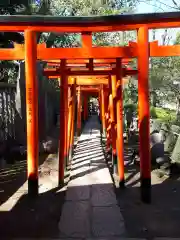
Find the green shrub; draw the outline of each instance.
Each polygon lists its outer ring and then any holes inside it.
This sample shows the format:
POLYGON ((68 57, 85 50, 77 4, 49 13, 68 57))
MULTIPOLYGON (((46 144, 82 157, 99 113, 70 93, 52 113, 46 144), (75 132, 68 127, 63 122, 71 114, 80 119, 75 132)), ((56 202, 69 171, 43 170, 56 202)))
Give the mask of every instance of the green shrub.
POLYGON ((160 119, 164 122, 172 122, 176 120, 176 115, 175 111, 161 108, 156 108, 157 119, 158 118, 160 119))
POLYGON ((156 119, 157 118, 156 109, 155 107, 151 107, 150 110, 150 114, 151 118, 156 119))
POLYGON ((124 104, 124 110, 126 113, 129 109, 130 110, 133 112, 137 112, 137 104, 124 104))

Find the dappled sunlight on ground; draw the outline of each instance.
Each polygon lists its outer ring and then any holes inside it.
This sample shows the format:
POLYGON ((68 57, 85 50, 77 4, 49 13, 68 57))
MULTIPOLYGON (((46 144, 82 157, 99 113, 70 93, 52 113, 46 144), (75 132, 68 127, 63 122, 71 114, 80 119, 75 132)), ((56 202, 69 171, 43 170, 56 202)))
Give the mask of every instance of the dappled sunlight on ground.
POLYGON ((123 191, 119 189, 116 191, 118 202, 120 206, 123 217, 124 217, 126 229, 127 229, 128 237, 137 237, 146 238, 150 239, 156 237, 180 237, 180 230, 179 226, 180 218, 180 209, 179 205, 180 199, 180 179, 178 175, 176 179, 170 179, 168 176, 158 177, 157 170, 152 170, 151 176, 152 178, 152 203, 148 205, 143 203, 140 198, 140 181, 139 166, 131 163, 132 148, 125 148, 126 170, 126 184, 127 188, 123 191))
POLYGON ((70 171, 65 171, 65 185, 61 188, 58 187, 58 158, 57 154, 50 154, 43 164, 44 158, 39 168, 39 194, 38 198, 30 199, 27 194, 26 169, 26 165, 25 161, 18 162, 12 166, 8 166, 0 171, 0 195, 1 199, 0 212, 0 235, 4 240, 6 237, 15 238, 51 238, 66 237, 79 239, 91 237, 102 238, 116 236, 122 236, 138 238, 146 238, 151 239, 155 237, 180 237, 180 230, 179 226, 180 218, 180 177, 178 176, 174 179, 167 178, 169 176, 158 177, 156 170, 152 169, 152 202, 150 205, 142 203, 140 197, 140 177, 138 164, 132 164, 132 154, 133 146, 125 144, 125 152, 124 150, 125 163, 126 189, 120 190, 118 184, 118 178, 114 180, 111 174, 111 159, 105 158, 105 152, 103 146, 104 140, 100 137, 99 124, 96 117, 92 117, 84 127, 84 131, 79 140, 75 149, 70 171), (115 187, 113 181, 115 182, 116 188, 115 187))

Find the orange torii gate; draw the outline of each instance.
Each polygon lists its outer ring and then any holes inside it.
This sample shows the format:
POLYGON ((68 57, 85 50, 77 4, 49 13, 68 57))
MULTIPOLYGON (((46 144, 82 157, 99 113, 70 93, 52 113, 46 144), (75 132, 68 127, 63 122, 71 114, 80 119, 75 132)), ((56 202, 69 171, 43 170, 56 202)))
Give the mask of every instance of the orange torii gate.
MULTIPOLYGON (((92 78, 90 81, 88 85, 97 84, 101 84, 101 85, 105 84, 109 85, 109 87, 113 85, 113 90, 111 87, 110 90, 113 94, 114 92, 113 97, 110 92, 110 96, 114 98, 112 103, 110 100, 110 107, 111 111, 110 117, 111 121, 110 128, 111 136, 115 136, 111 139, 113 149, 112 153, 112 160, 114 168, 114 173, 117 173, 117 166, 119 166, 119 172, 121 177, 120 186, 124 187, 124 168, 122 163, 124 162, 123 157, 122 159, 123 154, 120 155, 120 151, 118 151, 119 147, 122 151, 123 149, 123 138, 121 137, 116 138, 116 123, 118 127, 118 129, 123 135, 123 129, 121 125, 120 116, 121 113, 118 108, 118 112, 116 115, 116 101, 120 96, 121 98, 120 94, 116 96, 116 78, 112 77, 112 81, 114 84, 109 83, 109 81, 112 75, 116 73, 118 77, 118 68, 120 68, 122 74, 121 79, 124 76, 137 74, 137 70, 135 70, 124 68, 121 67, 121 63, 122 62, 117 59, 114 65, 116 67, 114 68, 110 68, 108 72, 109 73, 107 73, 107 69, 103 67, 100 71, 100 74, 107 74, 109 75, 109 77, 106 77, 106 83, 102 81, 102 79, 97 80, 99 81, 92 82, 92 78), (118 154, 118 158, 121 163, 117 163, 117 152, 118 154), (117 115, 117 120, 116 118, 117 115)), ((77 135, 79 136, 81 132, 81 112, 82 104, 81 106, 82 98, 81 93, 83 89, 80 86, 78 92, 77 97, 78 101, 77 126, 77 135)), ((71 67, 71 72, 66 73, 68 75, 72 73, 72 71, 77 73, 73 75, 91 75, 97 73, 97 70, 99 73, 99 70, 89 69, 82 70, 80 65, 79 67, 79 64, 77 69, 73 71, 71 67)), ((61 75, 61 69, 45 69, 43 74, 47 76, 47 77, 51 77, 61 75)), ((100 95, 100 98, 99 101, 100 105, 100 110, 102 119, 103 127, 103 132, 106 133, 105 118, 104 106, 101 104, 103 100, 100 95)), ((87 84, 86 79, 85 80, 84 78, 82 82, 78 77, 75 82, 79 85, 83 84, 87 84)), ((98 90, 94 89, 86 88, 86 92, 98 92, 98 90)), ((68 78, 68 84, 71 84, 71 78, 68 78)), ((90 62, 93 64, 93 61, 90 62)), ((98 76, 97 74, 96 79, 98 76)), ((86 113, 83 114, 86 115, 86 113)), ((85 116, 84 119, 86 118, 85 116)))
MULTIPOLYGON (((148 81, 149 57, 180 56, 180 46, 158 46, 157 42, 148 43, 148 30, 155 28, 171 28, 180 26, 180 12, 175 12, 171 13, 141 14, 95 17, 57 17, 35 16, 0 16, 0 30, 5 31, 24 32, 25 42, 25 46, 17 45, 11 49, 0 49, 0 60, 25 60, 26 80, 26 101, 27 123, 27 138, 28 152, 27 156, 28 168, 28 193, 33 196, 38 194, 38 117, 36 69, 36 60, 51 61, 60 61, 60 70, 57 72, 61 74, 61 103, 61 112, 60 125, 61 131, 59 161, 59 184, 62 185, 64 180, 64 160, 67 156, 68 152, 67 138, 68 122, 70 122, 73 129, 73 121, 68 120, 68 114, 63 114, 68 112, 68 76, 72 76, 76 77, 77 71, 67 70, 66 66, 69 61, 75 61, 84 60, 89 63, 88 75, 108 75, 109 85, 109 89, 106 94, 102 86, 101 91, 102 100, 101 106, 105 105, 105 110, 101 109, 102 115, 105 114, 105 122, 110 124, 112 129, 117 128, 116 132, 118 159, 118 170, 120 185, 124 187, 124 175, 122 174, 124 166, 123 158, 122 113, 122 81, 123 73, 121 60, 125 58, 137 58, 138 62, 138 96, 139 119, 140 153, 141 185, 141 197, 144 202, 150 202, 151 196, 151 167, 149 137, 149 90, 148 81), (82 33, 82 47, 78 48, 48 48, 44 45, 37 45, 36 36, 36 32, 59 32, 82 33), (137 43, 131 43, 125 47, 93 47, 91 36, 92 32, 124 31, 127 30, 137 30, 137 43), (101 70, 94 70, 93 59, 115 59, 116 65, 115 70, 107 70, 104 72, 101 70), (109 111, 107 102, 109 98, 109 111), (116 112, 117 117, 114 118, 116 112), (109 119, 109 112, 111 116, 109 119)), ((72 83, 72 97, 74 97, 76 83, 72 83)), ((110 137, 110 133, 107 127, 107 137, 109 143, 110 137)), ((73 138, 71 133, 70 143, 71 147, 73 143, 73 138)), ((78 73, 84 74, 82 70, 78 73)))

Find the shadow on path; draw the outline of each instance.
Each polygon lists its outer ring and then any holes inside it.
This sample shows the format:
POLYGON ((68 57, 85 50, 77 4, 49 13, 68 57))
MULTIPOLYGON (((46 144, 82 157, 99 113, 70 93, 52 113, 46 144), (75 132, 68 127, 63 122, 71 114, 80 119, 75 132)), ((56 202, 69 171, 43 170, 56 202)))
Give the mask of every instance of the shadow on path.
POLYGON ((126 188, 123 192, 119 189, 116 191, 118 202, 121 207, 121 211, 125 221, 125 225, 127 230, 128 237, 151 239, 157 237, 180 238, 180 229, 179 225, 180 219, 180 176, 178 179, 178 176, 174 179, 169 178, 168 176, 159 178, 156 171, 152 170, 152 202, 150 205, 142 203, 140 199, 140 179, 139 172, 140 170, 138 165, 132 165, 130 157, 131 155, 132 149, 125 146, 125 154, 126 166, 125 170, 126 174, 126 188))

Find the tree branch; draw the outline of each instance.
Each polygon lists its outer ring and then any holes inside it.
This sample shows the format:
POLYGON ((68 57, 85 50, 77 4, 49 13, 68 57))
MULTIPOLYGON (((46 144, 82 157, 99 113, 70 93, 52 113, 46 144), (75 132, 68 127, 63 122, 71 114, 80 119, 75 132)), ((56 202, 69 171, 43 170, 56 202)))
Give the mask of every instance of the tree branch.
POLYGON ((178 7, 178 5, 175 0, 172 0, 172 1, 174 4, 175 5, 178 7))

